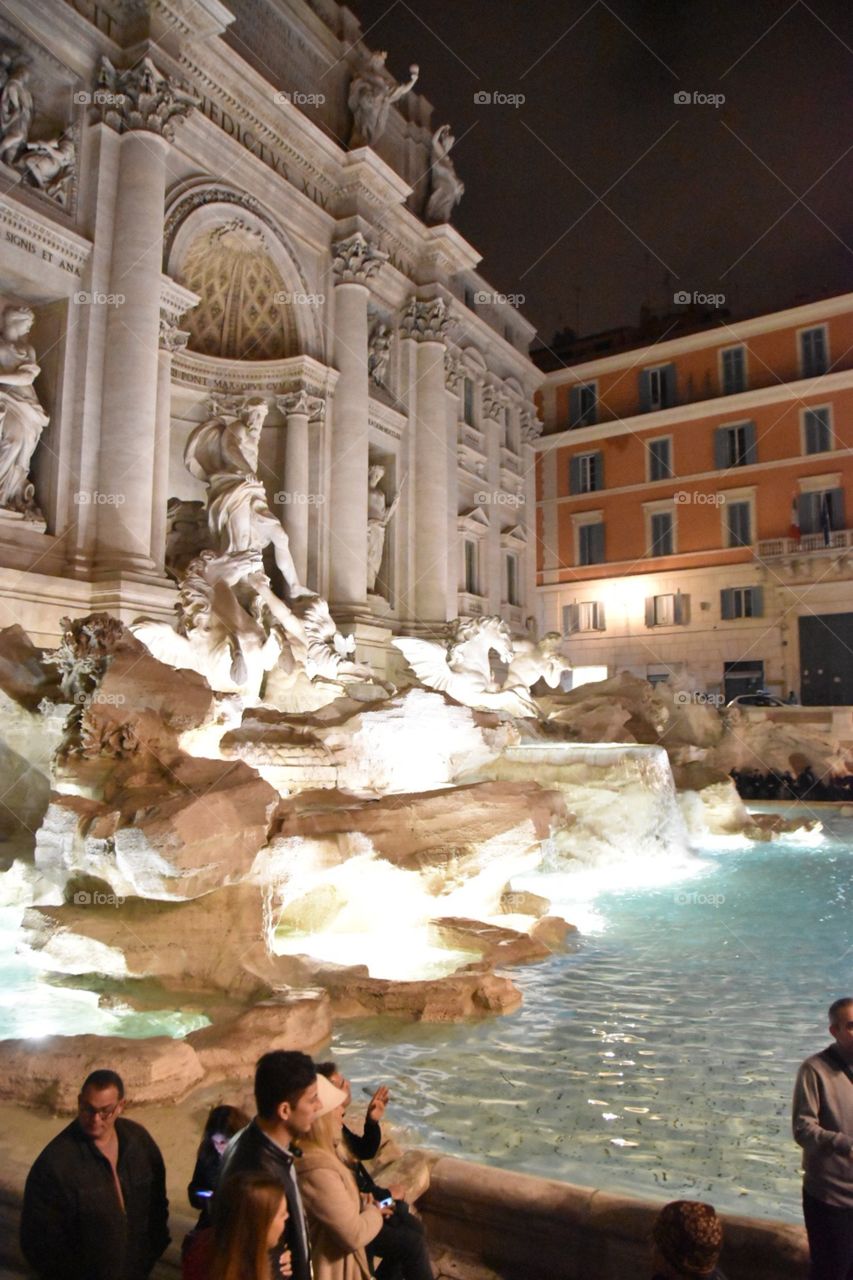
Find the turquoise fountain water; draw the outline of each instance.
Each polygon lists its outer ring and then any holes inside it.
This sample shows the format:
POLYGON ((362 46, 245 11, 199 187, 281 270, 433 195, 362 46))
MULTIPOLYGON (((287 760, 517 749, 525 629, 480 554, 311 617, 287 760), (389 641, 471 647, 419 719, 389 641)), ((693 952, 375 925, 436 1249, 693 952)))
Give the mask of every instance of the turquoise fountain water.
MULTIPOLYGON (((418 1143, 481 1161, 642 1196, 704 1198, 729 1211, 799 1221, 799 1152, 790 1138, 789 1106, 798 1061, 827 1043, 825 1008, 833 997, 853 992, 853 821, 830 817, 824 840, 810 846, 792 838, 742 849, 704 850, 699 875, 652 889, 601 893, 579 951, 512 974, 524 991, 524 1006, 517 1015, 462 1027, 345 1023, 332 1048, 356 1086, 386 1080, 393 1091, 392 1117, 418 1143)), ((545 893, 571 897, 570 877, 551 876, 545 893)))

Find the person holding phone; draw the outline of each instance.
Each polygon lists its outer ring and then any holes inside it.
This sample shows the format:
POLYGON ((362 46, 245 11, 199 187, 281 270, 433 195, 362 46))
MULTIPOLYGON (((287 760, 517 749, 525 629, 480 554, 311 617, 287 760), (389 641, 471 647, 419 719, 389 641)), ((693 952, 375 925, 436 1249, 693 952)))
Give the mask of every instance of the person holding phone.
POLYGON ((393 1202, 380 1208, 373 1196, 360 1194, 353 1173, 337 1152, 342 1139, 343 1119, 346 1095, 320 1073, 317 1078, 321 1108, 302 1146, 302 1153, 296 1164, 299 1187, 309 1226, 314 1280, 369 1280, 371 1271, 365 1248, 379 1233, 385 1219, 393 1213, 393 1202))

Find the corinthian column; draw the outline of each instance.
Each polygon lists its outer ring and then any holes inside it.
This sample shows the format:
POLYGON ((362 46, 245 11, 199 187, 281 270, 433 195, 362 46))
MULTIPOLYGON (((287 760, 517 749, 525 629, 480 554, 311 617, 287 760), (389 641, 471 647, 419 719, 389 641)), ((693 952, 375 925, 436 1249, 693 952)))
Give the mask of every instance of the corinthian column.
POLYGON ((414 298, 408 304, 401 323, 401 337, 417 342, 417 379, 414 398, 415 458, 414 500, 415 557, 414 608, 417 622, 424 627, 447 622, 450 548, 448 533, 448 422, 446 409, 445 374, 446 338, 449 325, 446 304, 442 298, 425 301, 414 298))
POLYGON ((152 544, 160 532, 153 524, 153 498, 160 485, 156 464, 158 407, 164 412, 164 372, 160 370, 160 301, 167 155, 175 122, 186 116, 194 102, 146 58, 127 72, 119 72, 104 58, 98 87, 105 123, 121 134, 117 180, 104 371, 102 424, 99 453, 99 493, 96 564, 99 575, 129 572, 157 578, 160 568, 152 554, 152 544))
POLYGON ((303 388, 296 392, 275 397, 278 407, 286 419, 284 482, 283 488, 287 499, 282 508, 282 520, 289 539, 290 549, 300 582, 306 583, 308 575, 308 558, 310 487, 309 452, 309 422, 318 419, 324 410, 324 398, 308 394, 303 388))
POLYGON ((330 602, 342 614, 363 612, 366 608, 367 582, 368 409, 368 282, 388 256, 374 248, 359 231, 334 246, 333 268, 335 276, 334 362, 339 372, 334 401, 331 449, 330 491, 330 602))

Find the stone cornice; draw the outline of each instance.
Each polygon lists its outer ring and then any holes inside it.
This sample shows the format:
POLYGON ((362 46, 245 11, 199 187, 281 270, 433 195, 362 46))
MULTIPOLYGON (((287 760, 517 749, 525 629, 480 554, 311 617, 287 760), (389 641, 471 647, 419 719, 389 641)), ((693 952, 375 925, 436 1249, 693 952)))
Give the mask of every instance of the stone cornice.
POLYGON ((311 395, 322 396, 331 395, 339 376, 338 371, 322 364, 309 356, 301 355, 278 360, 262 361, 238 361, 209 356, 189 351, 183 351, 176 354, 173 361, 172 380, 177 385, 233 394, 259 393, 271 396, 288 394, 304 389, 311 395))
POLYGON ((396 439, 400 439, 407 425, 408 420, 406 416, 383 402, 375 398, 370 398, 368 410, 369 425, 396 439))
POLYGON ((166 274, 161 274, 160 299, 161 311, 173 324, 201 301, 199 295, 181 285, 166 274))
POLYGON ((30 254, 59 267, 68 274, 69 290, 77 284, 92 251, 92 243, 75 232, 62 228, 51 218, 20 203, 12 197, 0 195, 0 228, 7 245, 14 245, 30 254))

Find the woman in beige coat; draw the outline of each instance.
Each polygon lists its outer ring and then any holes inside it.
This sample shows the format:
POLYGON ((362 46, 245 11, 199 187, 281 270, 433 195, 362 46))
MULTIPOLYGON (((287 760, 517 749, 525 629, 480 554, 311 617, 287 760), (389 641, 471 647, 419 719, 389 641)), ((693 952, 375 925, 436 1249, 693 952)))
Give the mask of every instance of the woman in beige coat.
POLYGON ((302 1143, 302 1156, 295 1162, 299 1186, 308 1221, 312 1255, 313 1280, 369 1280, 370 1272, 365 1247, 380 1231, 384 1218, 392 1212, 392 1208, 381 1209, 360 1195, 353 1174, 337 1153, 342 1131, 345 1096, 321 1076, 317 1076, 321 1103, 329 1107, 316 1117, 309 1135, 302 1143), (325 1100, 326 1084, 334 1094, 325 1100))

